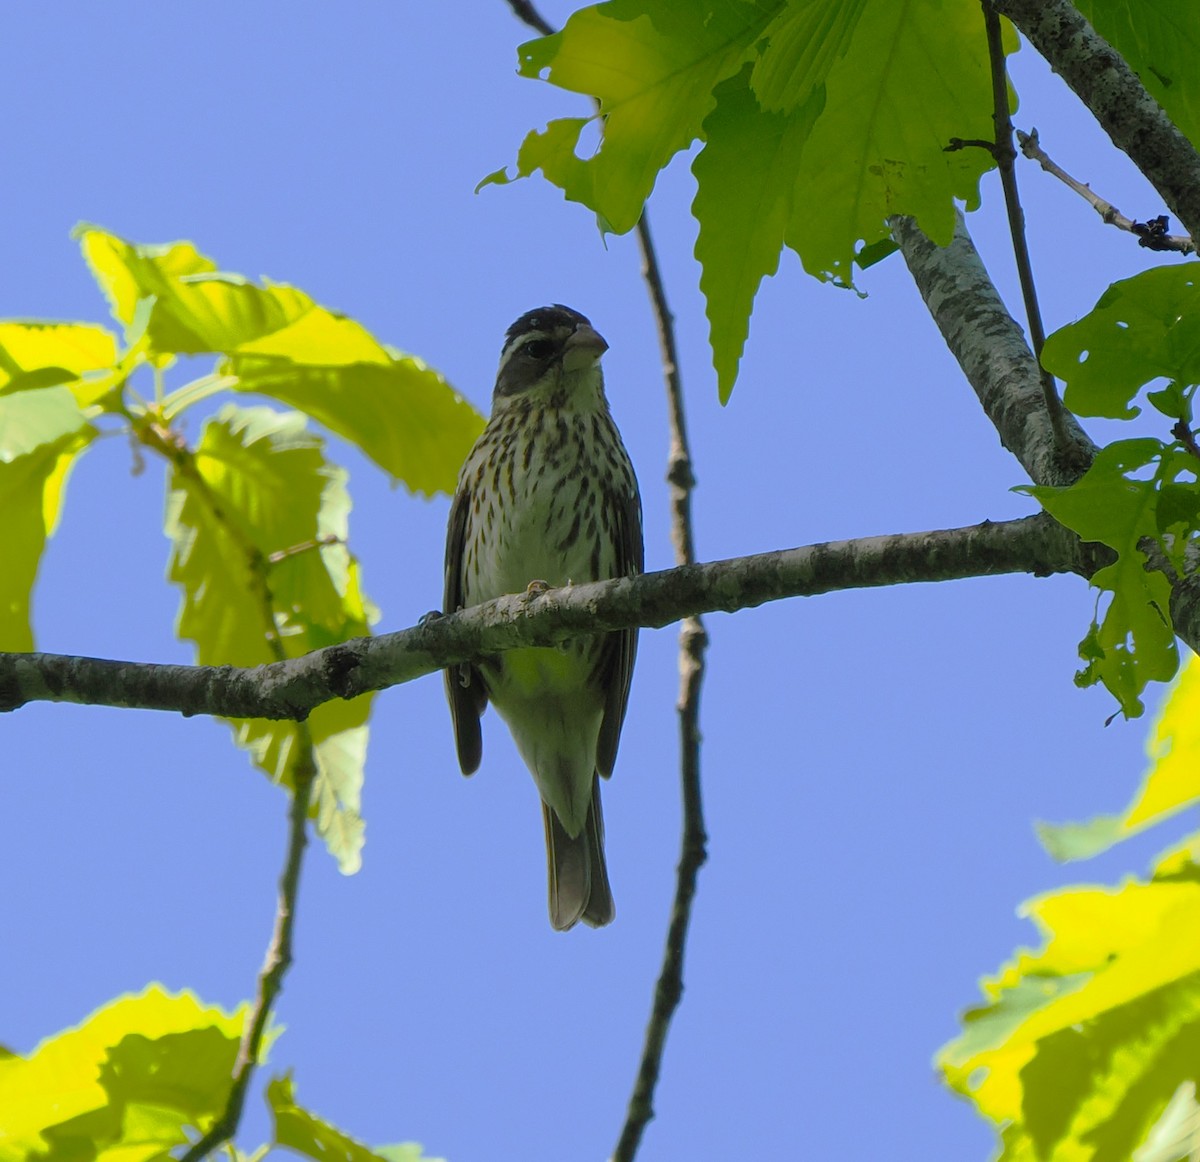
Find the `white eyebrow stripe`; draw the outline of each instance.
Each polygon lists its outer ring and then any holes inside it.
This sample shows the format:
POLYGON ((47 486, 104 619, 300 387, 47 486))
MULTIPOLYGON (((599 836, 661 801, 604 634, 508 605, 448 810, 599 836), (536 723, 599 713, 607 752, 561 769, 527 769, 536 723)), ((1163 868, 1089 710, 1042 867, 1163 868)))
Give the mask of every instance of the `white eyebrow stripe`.
POLYGON ((498 375, 505 367, 514 353, 527 342, 535 339, 555 342, 555 330, 546 330, 539 328, 520 332, 511 338, 505 346, 501 354, 498 371, 498 375))

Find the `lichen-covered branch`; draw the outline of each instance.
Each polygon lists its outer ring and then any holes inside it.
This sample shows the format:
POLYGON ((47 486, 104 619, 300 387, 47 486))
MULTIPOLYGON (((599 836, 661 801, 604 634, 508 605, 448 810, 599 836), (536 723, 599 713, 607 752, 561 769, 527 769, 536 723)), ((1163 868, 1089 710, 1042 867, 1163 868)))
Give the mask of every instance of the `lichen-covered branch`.
POLYGON ((659 627, 706 612, 733 612, 781 599, 845 590, 1013 573, 1089 575, 1095 565, 1079 539, 1044 514, 1012 521, 826 543, 680 567, 644 575, 551 590, 541 595, 512 595, 445 617, 428 618, 413 628, 331 646, 294 659, 251 668, 166 665, 38 653, 0 654, 0 712, 37 700, 237 717, 300 719, 324 702, 394 686, 457 664, 521 646, 550 645, 584 634, 635 626, 659 627))
POLYGON ((1200 237, 1200 155, 1146 89, 1124 58, 1102 38, 1069 0, 991 0, 996 11, 1010 19, 1088 107, 1116 145, 1127 154, 1156 189, 1193 238, 1200 237))
POLYGON ((1016 457, 1035 484, 1066 486, 1081 477, 1097 451, 1072 414, 1063 410, 1062 421, 1067 443, 1056 440, 1055 428, 1046 408, 1039 367, 1019 326, 1007 311, 978 254, 960 216, 951 245, 940 248, 925 235, 911 218, 897 216, 889 220, 893 234, 930 313, 1000 436, 1001 442, 1016 457))

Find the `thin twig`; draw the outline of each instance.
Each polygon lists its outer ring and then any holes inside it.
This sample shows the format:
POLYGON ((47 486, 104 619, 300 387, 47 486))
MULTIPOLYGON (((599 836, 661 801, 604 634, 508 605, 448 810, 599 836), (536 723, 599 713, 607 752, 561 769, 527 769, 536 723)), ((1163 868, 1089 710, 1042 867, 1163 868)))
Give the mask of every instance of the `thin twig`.
POLYGON ((1058 452, 1065 454, 1071 443, 1063 408, 1054 377, 1040 364, 1045 335, 1038 302, 1025 230, 1024 216, 1020 203, 1014 164, 1016 155, 1013 145, 1013 128, 1009 109, 1007 72, 1003 46, 1000 18, 989 0, 982 0, 991 72, 996 147, 994 153, 1001 179, 1010 231, 1033 352, 1038 362, 1043 396, 1058 452))
POLYGON ((1063 169, 1041 148, 1037 130, 1033 129, 1029 134, 1018 130, 1016 136, 1022 153, 1026 158, 1038 162, 1044 170, 1057 178, 1086 200, 1106 223, 1136 236, 1140 246, 1154 251, 1175 252, 1188 256, 1196 251, 1196 245, 1191 237, 1184 235, 1169 235, 1167 215, 1160 215, 1143 222, 1130 219, 1110 203, 1098 195, 1086 184, 1078 181, 1063 169))
MULTIPOLYGON (((181 1162, 196 1162, 236 1135, 250 1081, 259 1059, 263 1039, 273 1007, 292 962, 292 939, 300 874, 307 842, 307 820, 316 770, 313 742, 307 722, 295 722, 295 756, 290 765, 293 787, 288 816, 288 839, 272 935, 258 979, 255 998, 249 1014, 235 1063, 229 1095, 222 1113, 207 1130, 183 1155, 181 1162)), ((155 419, 134 429, 144 444, 169 459, 188 491, 207 509, 214 522, 244 555, 256 601, 263 623, 265 641, 276 662, 285 662, 288 658, 279 633, 277 612, 268 574, 271 566, 293 555, 331 542, 331 538, 322 538, 266 556, 219 499, 197 467, 194 453, 177 430, 155 419)))
MULTIPOLYGON (((676 876, 676 888, 661 969, 656 985, 640 1063, 613 1162, 633 1162, 646 1126, 654 1115, 653 1100, 670 1023, 682 996, 684 955, 698 873, 707 858, 707 835, 703 817, 700 766, 699 706, 708 637, 700 617, 689 617, 681 623, 679 656, 680 686, 677 706, 680 730, 683 819, 681 850, 676 876)), ((645 210, 636 228, 642 257, 642 274, 652 301, 658 330, 668 404, 670 443, 667 478, 671 492, 672 524, 671 535, 677 565, 690 565, 695 563, 694 529, 691 514, 691 493, 695 487, 672 316, 668 304, 645 210)))
POLYGON ((531 27, 544 36, 551 36, 557 31, 537 10, 529 0, 507 0, 510 7, 519 20, 531 27))
POLYGON ((297 726, 297 757, 292 767, 293 791, 289 811, 288 840, 284 867, 281 875, 273 933, 257 983, 256 996, 245 1028, 234 1068, 231 1089, 221 1116, 183 1155, 181 1162, 197 1162, 237 1133, 248 1087, 258 1061, 262 1042, 269 1018, 293 958, 292 945, 299 881, 307 840, 308 810, 316 772, 311 736, 306 724, 300 722, 297 726))
MULTIPOLYGON (((679 653, 680 685, 677 707, 680 727, 683 824, 675 894, 662 963, 640 1061, 626 1116, 613 1157, 613 1162, 633 1162, 646 1126, 654 1116, 653 1101, 670 1022, 682 996, 684 954, 698 872, 707 857, 700 775, 699 705, 708 637, 699 616, 686 618, 681 624, 679 653)), ((668 407, 670 438, 667 475, 672 510, 671 537, 677 566, 687 566, 696 563, 691 498, 695 482, 688 439, 672 312, 669 308, 645 209, 637 225, 643 279, 649 293, 657 326, 668 407)), ((527 0, 507 0, 516 15, 544 36, 556 31, 527 0)))

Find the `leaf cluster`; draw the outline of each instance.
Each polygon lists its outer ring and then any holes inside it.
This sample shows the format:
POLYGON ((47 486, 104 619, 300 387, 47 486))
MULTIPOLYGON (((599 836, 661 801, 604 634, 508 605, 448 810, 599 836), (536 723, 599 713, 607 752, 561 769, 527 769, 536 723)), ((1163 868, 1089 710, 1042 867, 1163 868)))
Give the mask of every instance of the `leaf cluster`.
MULTIPOLYGON (((698 190, 692 207, 700 228, 696 248, 721 399, 729 399, 747 336, 753 301, 762 278, 775 274, 783 247, 794 250, 811 274, 851 287, 855 262, 864 267, 896 250, 885 220, 895 214, 913 215, 927 235, 944 246, 953 232, 956 199, 977 206, 979 177, 994 164, 989 151, 945 151, 950 139, 992 137, 990 73, 979 5, 972 0, 822 3, 779 0, 611 0, 576 12, 559 33, 520 46, 520 72, 596 98, 596 115, 558 119, 527 136, 517 156, 517 177, 540 171, 569 198, 593 209, 603 229, 623 233, 636 225, 658 174, 676 153, 703 142, 692 163, 698 190), (587 127, 600 118, 603 142, 589 157, 578 156, 587 127)), ((502 169, 480 184, 511 181, 502 169)), ((1006 50, 1014 51, 1017 38, 1007 29, 1006 50)))
MULTIPOLYGON (((122 432, 166 465, 165 531, 171 546, 167 577, 182 590, 176 633, 194 644, 198 663, 250 666, 286 658, 367 633, 377 613, 363 592, 359 563, 349 548, 347 472, 328 460, 323 438, 309 427, 310 420, 355 445, 394 480, 421 494, 452 490, 459 465, 483 424, 479 414, 424 362, 378 342, 360 323, 319 305, 298 288, 224 272, 190 242, 140 246, 91 225, 76 230, 83 254, 122 330, 86 323, 0 322, 0 502, 6 514, 6 569, 0 572, 0 650, 32 650, 30 602, 41 553, 59 518, 69 474, 81 455, 102 435, 122 432), (193 447, 184 438, 181 419, 217 395, 267 397, 289 410, 229 401, 204 419, 193 447), (168 391, 168 376, 208 356, 210 370, 168 391)), ((308 721, 318 772, 312 809, 320 833, 345 872, 358 868, 364 834, 359 809, 370 697, 320 707, 308 721)), ((233 722, 235 740, 273 781, 289 785, 297 743, 295 723, 233 722)))
MULTIPOLYGON (((136 1162, 163 1162, 199 1136, 200 1128, 223 1112, 249 1012, 245 1004, 231 1014, 201 1003, 190 992, 171 993, 153 985, 141 993, 117 998, 93 1013, 78 1026, 47 1039, 26 1058, 0 1051, 0 1108, 4 1117, 0 1138, 0 1162, 68 1162, 104 1158, 136 1162)), ((369 1149, 297 1103, 291 1076, 287 1074, 269 1081, 265 1094, 273 1125, 272 1141, 249 1155, 230 1150, 236 1158, 258 1160, 278 1146, 320 1162, 336 1157, 351 1162, 440 1162, 426 1156, 415 1142, 369 1149)), ((263 1057, 281 1030, 272 1029, 263 1040, 263 1057)))

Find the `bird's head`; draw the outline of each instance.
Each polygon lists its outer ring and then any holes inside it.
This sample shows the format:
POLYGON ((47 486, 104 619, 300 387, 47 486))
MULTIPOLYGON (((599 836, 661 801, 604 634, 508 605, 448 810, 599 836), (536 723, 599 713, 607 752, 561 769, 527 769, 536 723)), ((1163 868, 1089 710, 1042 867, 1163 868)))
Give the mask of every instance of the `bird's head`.
POLYGON ((520 400, 580 408, 604 405, 603 380, 599 362, 608 345, 583 314, 559 304, 528 311, 508 328, 498 370, 493 402, 495 410, 520 400))

